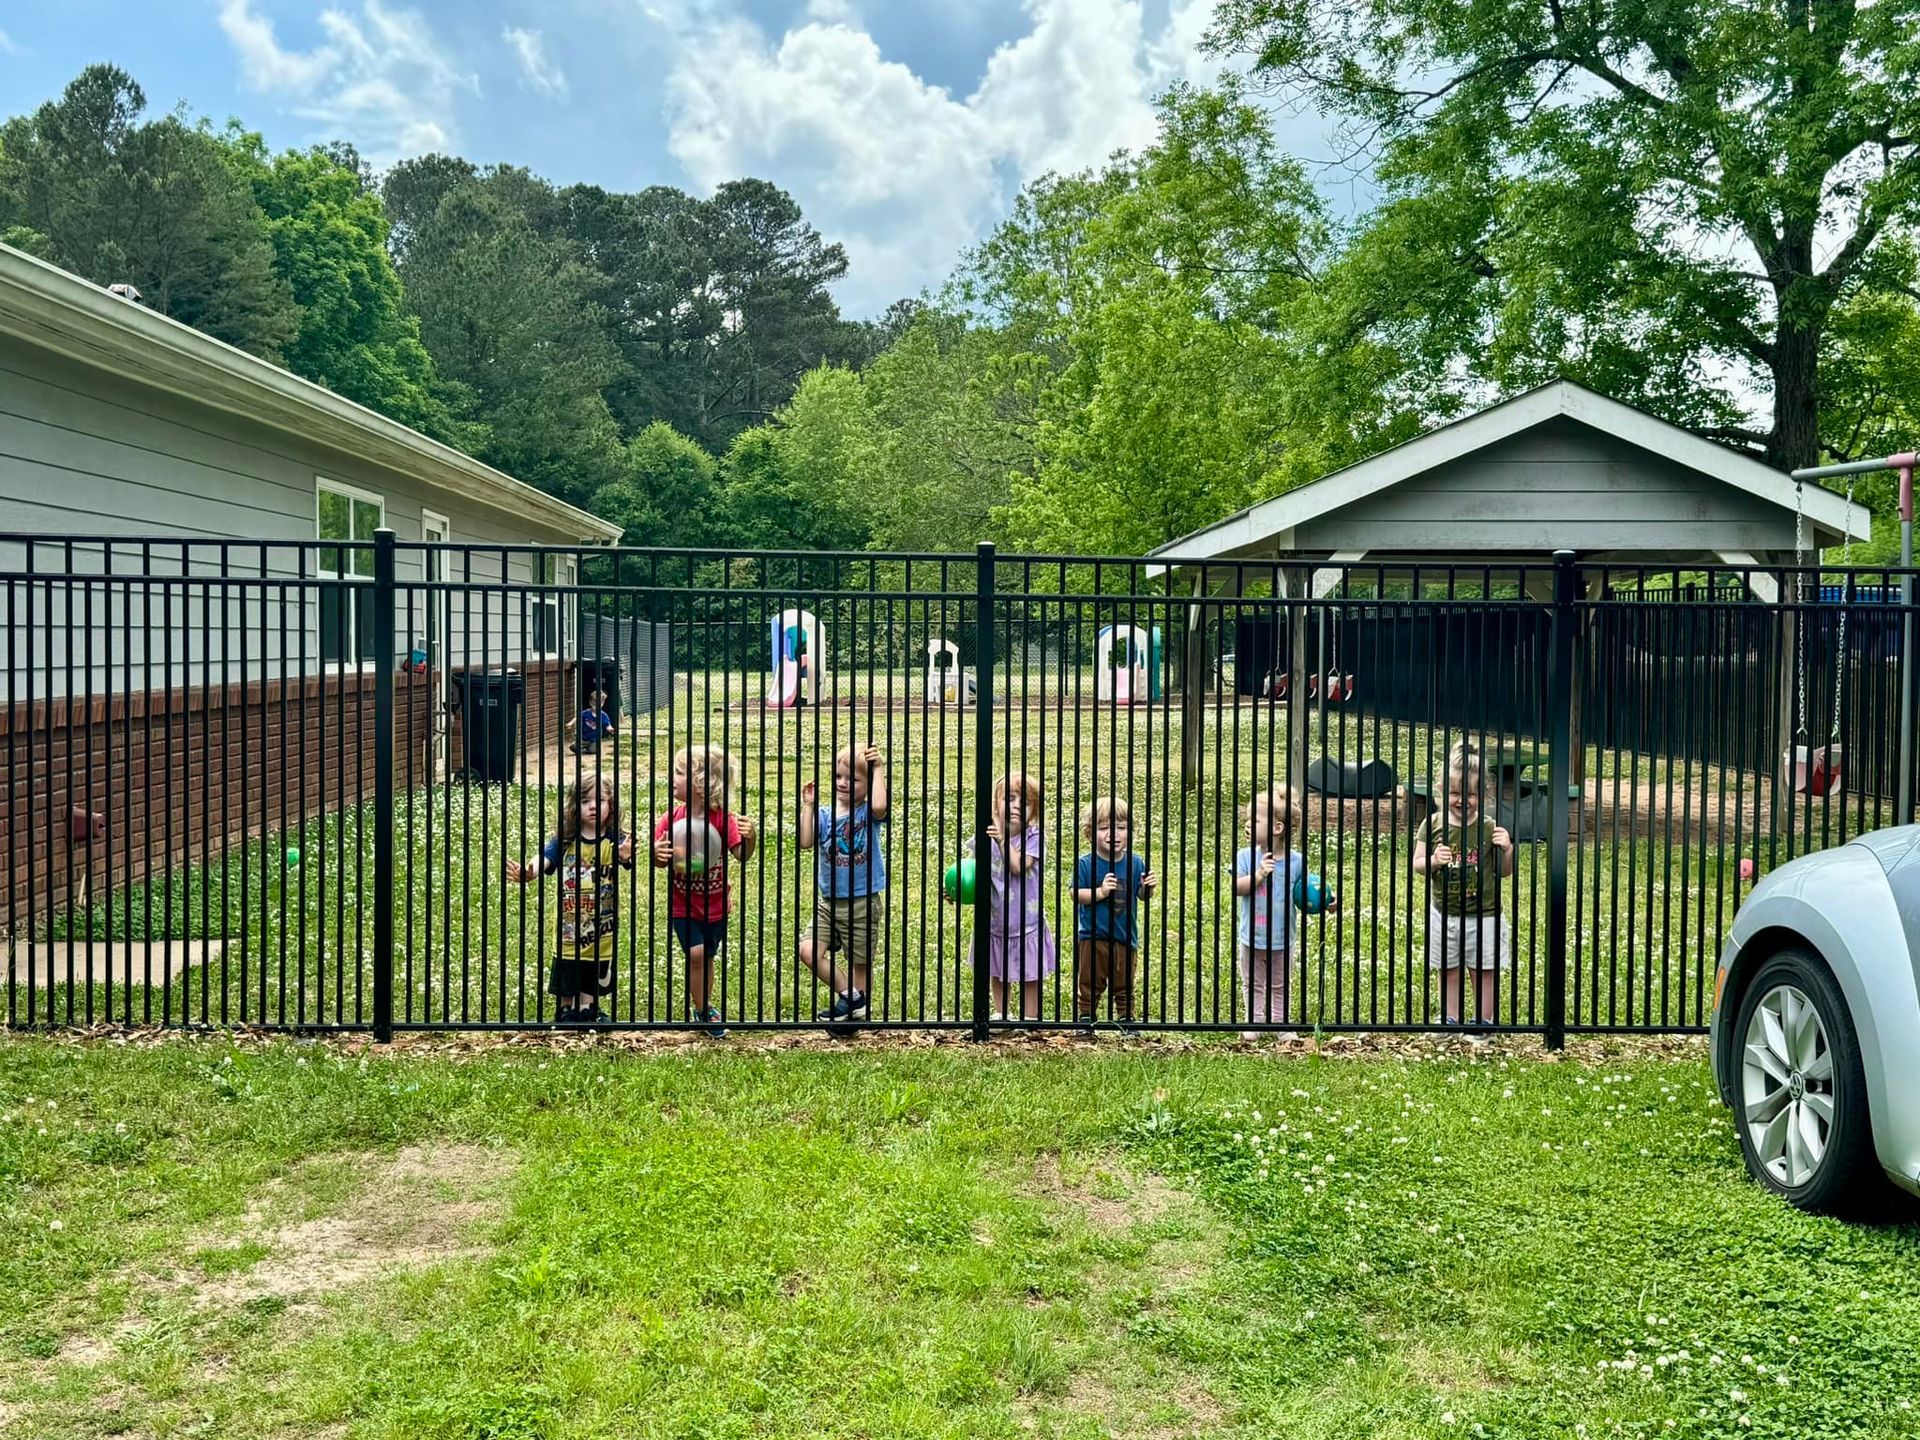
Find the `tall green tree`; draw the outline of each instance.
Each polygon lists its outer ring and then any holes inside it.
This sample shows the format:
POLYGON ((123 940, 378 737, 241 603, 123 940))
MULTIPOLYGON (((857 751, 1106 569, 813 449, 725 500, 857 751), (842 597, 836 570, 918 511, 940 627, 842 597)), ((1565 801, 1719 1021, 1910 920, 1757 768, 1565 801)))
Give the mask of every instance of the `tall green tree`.
POLYGON ((872 512, 867 502, 879 458, 876 427, 858 375, 843 368, 824 367, 804 376, 792 400, 767 423, 742 432, 730 446, 722 468, 721 501, 730 541, 750 549, 864 549, 872 537, 872 512))
POLYGON ((589 504, 594 513, 624 526, 623 545, 710 546, 718 540, 712 529, 717 464, 700 445, 657 420, 627 443, 620 477, 594 493, 589 504))
POLYGON ((131 76, 111 65, 93 65, 68 85, 60 98, 0 127, 0 233, 43 258, 101 284, 128 282, 140 289, 146 305, 269 360, 278 359, 299 328, 300 310, 291 287, 278 272, 268 224, 233 156, 236 147, 255 143, 237 128, 224 136, 171 115, 144 122, 145 94, 131 76))
POLYGON ((1281 91, 1346 121, 1348 142, 1373 160, 1385 200, 1336 279, 1350 342, 1396 342, 1406 359, 1395 379, 1414 392, 1457 390, 1461 381, 1509 388, 1565 372, 1791 468, 1820 458, 1822 377, 1837 310, 1903 282, 1898 266, 1882 263, 1890 240, 1920 219, 1920 8, 1910 0, 1688 0, 1651 6, 1636 0, 1357 0, 1222 0, 1214 38, 1281 91), (1769 423, 1741 424, 1745 394, 1757 388, 1769 397, 1769 423))
POLYGON ((301 308, 300 328, 282 352, 288 368, 345 396, 437 438, 456 441, 464 437, 438 390, 438 378, 386 246, 389 228, 378 193, 370 189, 354 155, 340 150, 289 151, 270 158, 252 137, 235 155, 250 179, 255 200, 266 220, 277 272, 301 308))
POLYGON ((516 176, 496 185, 493 177, 458 172, 433 158, 399 165, 390 180, 407 233, 399 270, 428 348, 444 376, 469 390, 486 431, 477 449, 482 458, 557 496, 582 505, 604 487, 624 478, 623 438, 601 392, 619 373, 620 358, 590 297, 592 276, 566 241, 544 235, 520 205, 528 191, 516 176))
POLYGON ((1137 553, 1305 476, 1328 452, 1289 337, 1294 311, 1307 302, 1331 241, 1321 207, 1298 164, 1277 151, 1266 116, 1232 93, 1177 89, 1165 101, 1160 139, 1145 151, 1092 175, 1048 178, 1029 188, 1009 221, 977 253, 959 291, 997 320, 1012 349, 996 364, 1014 394, 1032 406, 1032 463, 1013 470, 1003 522, 1013 540, 1053 548, 1137 553))

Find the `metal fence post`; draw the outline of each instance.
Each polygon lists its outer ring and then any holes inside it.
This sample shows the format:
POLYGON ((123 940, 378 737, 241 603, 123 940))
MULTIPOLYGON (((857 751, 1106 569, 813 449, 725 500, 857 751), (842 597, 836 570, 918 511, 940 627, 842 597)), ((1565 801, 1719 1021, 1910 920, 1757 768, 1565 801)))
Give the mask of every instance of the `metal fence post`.
POLYGON ((1578 615, 1575 606, 1577 575, 1573 551, 1561 550, 1554 553, 1554 595, 1550 642, 1548 706, 1550 733, 1549 779, 1550 787, 1548 948, 1545 1005, 1546 1045, 1555 1051, 1564 1048, 1566 1027, 1566 983, 1568 947, 1569 787, 1579 768, 1572 753, 1573 662, 1578 615))
POLYGON ((975 875, 972 944, 973 972, 972 1001, 972 1039, 987 1040, 991 1002, 989 979, 991 894, 990 870, 991 854, 987 830, 992 821, 995 626, 995 546, 990 542, 980 542, 976 552, 975 679, 976 688, 974 845, 975 875))
POLYGON ((392 1039, 393 1011, 393 917, 395 901, 393 838, 394 821, 395 603, 395 532, 383 526, 374 535, 373 619, 375 671, 375 735, 373 973, 374 977, 373 1022, 376 1042, 386 1043, 392 1039))

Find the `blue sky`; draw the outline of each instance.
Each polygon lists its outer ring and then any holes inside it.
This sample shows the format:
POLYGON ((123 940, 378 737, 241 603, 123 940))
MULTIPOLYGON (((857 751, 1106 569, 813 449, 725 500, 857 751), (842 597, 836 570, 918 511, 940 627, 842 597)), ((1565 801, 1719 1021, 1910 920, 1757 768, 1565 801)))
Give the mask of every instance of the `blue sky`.
MULTIPOLYGON (((847 245, 853 268, 839 295, 849 313, 866 314, 944 279, 959 253, 1002 216, 1020 184, 1049 169, 1078 169, 1152 138, 1152 97, 1175 79, 1208 80, 1218 63, 1199 51, 1212 0, 413 0, 15 0, 0 8, 0 113, 19 113, 56 94, 85 63, 109 59, 135 74, 156 111, 184 102, 196 115, 237 116, 279 148, 344 137, 378 164, 433 150, 524 165, 559 182, 588 181, 618 190, 665 182, 700 193, 733 176, 761 175, 791 190, 823 233, 847 245)), ((1281 121, 1282 140, 1306 157, 1325 152, 1320 125, 1308 117, 1281 121)))

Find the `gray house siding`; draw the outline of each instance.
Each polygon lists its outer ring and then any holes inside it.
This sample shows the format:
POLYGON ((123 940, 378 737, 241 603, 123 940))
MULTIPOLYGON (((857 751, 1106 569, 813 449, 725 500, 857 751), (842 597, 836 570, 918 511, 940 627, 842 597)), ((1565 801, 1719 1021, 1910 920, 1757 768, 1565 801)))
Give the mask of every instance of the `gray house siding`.
POLYGON ((1294 541, 1302 549, 1386 551, 1422 549, 1503 551, 1551 549, 1576 534, 1584 549, 1653 552, 1672 551, 1680 534, 1690 549, 1758 552, 1793 547, 1793 519, 1777 506, 1729 485, 1704 481, 1698 473, 1568 417, 1558 417, 1527 431, 1450 461, 1300 527, 1294 541))
MULTIPOLYGON (((397 471, 55 354, 12 336, 0 335, 0 535, 47 534, 113 538, 111 554, 98 544, 35 544, 0 539, 0 572, 182 576, 173 585, 15 581, 0 592, 8 699, 45 698, 90 686, 94 692, 284 676, 319 669, 318 587, 194 584, 191 577, 244 576, 274 580, 317 572, 317 487, 325 480, 381 497, 385 521, 404 545, 420 541, 424 510, 446 517, 456 544, 574 544, 577 538, 533 518, 481 507, 397 471), (205 542, 191 546, 142 543, 161 537, 205 542), (217 541, 286 542, 269 548, 217 541), (244 667, 237 638, 248 635, 244 667)), ((444 666, 531 659, 529 606, 546 598, 521 587, 480 601, 444 595, 444 666)), ((395 650, 402 654, 425 638, 428 599, 420 550, 398 553, 395 650)), ((448 579, 501 582, 503 554, 482 550, 450 566, 448 579)), ((534 555, 505 555, 505 579, 518 588, 534 581, 534 555)), ((563 604, 554 631, 566 637, 574 630, 563 604)))

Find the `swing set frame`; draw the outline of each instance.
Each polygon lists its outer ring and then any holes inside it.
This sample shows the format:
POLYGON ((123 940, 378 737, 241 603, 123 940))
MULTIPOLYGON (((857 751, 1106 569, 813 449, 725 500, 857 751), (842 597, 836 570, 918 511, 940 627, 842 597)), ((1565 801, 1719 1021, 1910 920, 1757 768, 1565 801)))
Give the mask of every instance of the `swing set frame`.
POLYGON ((1797 483, 1889 471, 1898 472, 1898 510, 1901 528, 1900 566, 1901 642, 1901 674, 1903 678, 1899 700, 1899 744, 1895 812, 1897 825, 1913 823, 1914 691, 1911 677, 1914 662, 1913 561, 1914 502, 1913 471, 1920 462, 1920 453, 1909 451, 1875 459, 1797 469, 1790 474, 1797 483))

